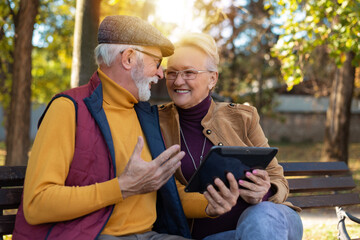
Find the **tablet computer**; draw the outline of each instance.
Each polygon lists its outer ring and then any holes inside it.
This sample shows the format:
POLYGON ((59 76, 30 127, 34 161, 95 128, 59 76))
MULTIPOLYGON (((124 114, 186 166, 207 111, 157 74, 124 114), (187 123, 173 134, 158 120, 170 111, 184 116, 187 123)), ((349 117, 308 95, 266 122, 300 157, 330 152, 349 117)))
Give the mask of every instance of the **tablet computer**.
POLYGON ((254 169, 265 169, 278 152, 278 149, 274 147, 251 147, 229 146, 213 146, 208 153, 205 158, 189 181, 185 188, 185 192, 204 192, 209 184, 213 184, 215 178, 218 177, 229 187, 229 183, 226 177, 227 172, 231 172, 237 180, 241 179, 245 179, 245 173, 254 169))

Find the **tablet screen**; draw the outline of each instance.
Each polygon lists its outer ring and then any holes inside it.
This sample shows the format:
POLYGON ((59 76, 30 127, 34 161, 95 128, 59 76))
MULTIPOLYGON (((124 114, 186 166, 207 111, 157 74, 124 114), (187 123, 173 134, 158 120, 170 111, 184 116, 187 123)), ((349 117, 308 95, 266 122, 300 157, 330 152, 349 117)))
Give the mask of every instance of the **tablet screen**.
POLYGON ((229 188, 229 184, 226 178, 226 174, 229 172, 233 173, 237 180, 245 178, 245 173, 254 169, 265 169, 272 159, 274 158, 278 151, 278 149, 273 147, 250 147, 228 146, 213 146, 197 170, 191 178, 185 188, 185 192, 204 192, 209 184, 213 184, 214 179, 218 176, 229 188))

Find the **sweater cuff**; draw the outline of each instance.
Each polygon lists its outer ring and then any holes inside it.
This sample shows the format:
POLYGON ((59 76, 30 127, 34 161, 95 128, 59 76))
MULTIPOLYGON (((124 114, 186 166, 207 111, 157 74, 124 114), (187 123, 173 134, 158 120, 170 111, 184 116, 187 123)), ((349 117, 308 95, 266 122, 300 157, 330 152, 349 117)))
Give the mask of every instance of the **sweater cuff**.
POLYGON ((206 207, 207 207, 208 203, 204 196, 202 194, 196 193, 185 193, 188 195, 185 201, 183 198, 182 202, 184 211, 187 218, 199 218, 208 217, 205 211, 206 207))
POLYGON ((112 205, 120 202, 124 200, 123 199, 120 187, 117 178, 113 178, 113 179, 106 182, 101 183, 100 192, 101 196, 104 196, 104 202, 105 206, 112 205))
POLYGON ((268 199, 274 195, 274 192, 271 186, 270 189, 268 191, 264 196, 262 200, 263 201, 268 201, 268 199))

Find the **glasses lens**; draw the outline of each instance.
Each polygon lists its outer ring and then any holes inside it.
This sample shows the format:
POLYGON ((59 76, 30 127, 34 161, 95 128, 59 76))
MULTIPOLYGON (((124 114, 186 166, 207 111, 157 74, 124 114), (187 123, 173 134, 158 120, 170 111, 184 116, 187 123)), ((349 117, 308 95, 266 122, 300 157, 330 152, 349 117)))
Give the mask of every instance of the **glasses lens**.
POLYGON ((162 60, 161 58, 157 64, 157 68, 158 70, 161 65, 162 61, 162 60))
POLYGON ((197 72, 198 71, 192 70, 184 70, 181 75, 184 80, 192 80, 196 78, 197 72))
POLYGON ((162 62, 162 58, 146 51, 141 50, 134 48, 134 50, 135 50, 142 53, 157 59, 160 61, 156 64, 158 70, 162 62))
POLYGON ((185 80, 191 80, 195 79, 198 73, 198 71, 191 69, 187 70, 179 71, 171 71, 166 70, 165 75, 166 79, 169 80, 175 80, 178 76, 179 73, 181 77, 181 78, 185 80))
POLYGON ((175 71, 166 71, 165 73, 166 79, 171 80, 175 80, 177 76, 177 72, 175 71))

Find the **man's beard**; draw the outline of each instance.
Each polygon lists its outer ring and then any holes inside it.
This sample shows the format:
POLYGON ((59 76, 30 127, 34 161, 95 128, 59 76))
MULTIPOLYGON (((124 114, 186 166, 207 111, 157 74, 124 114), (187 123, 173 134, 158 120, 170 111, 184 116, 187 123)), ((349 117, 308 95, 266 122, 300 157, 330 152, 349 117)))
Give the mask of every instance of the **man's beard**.
POLYGON ((144 74, 144 67, 142 59, 138 59, 137 62, 137 66, 131 70, 131 75, 136 86, 137 86, 139 99, 141 101, 147 101, 150 99, 151 93, 149 86, 150 83, 157 83, 158 81, 158 77, 145 77, 144 74))

